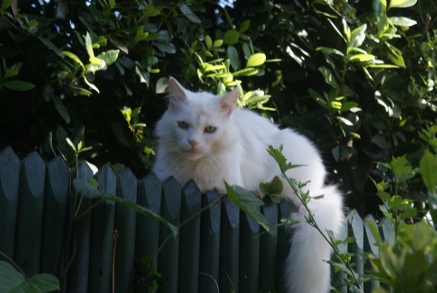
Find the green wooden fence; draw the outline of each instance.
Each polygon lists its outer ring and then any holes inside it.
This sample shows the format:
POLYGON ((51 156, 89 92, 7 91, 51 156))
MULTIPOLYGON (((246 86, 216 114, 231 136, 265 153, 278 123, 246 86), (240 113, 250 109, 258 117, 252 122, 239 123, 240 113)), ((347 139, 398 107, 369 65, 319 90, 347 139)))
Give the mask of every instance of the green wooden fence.
MULTIPOLYGON (((87 164, 80 164, 78 170, 70 169, 59 156, 46 164, 37 153, 32 153, 20 161, 10 147, 0 151, 0 250, 16 262, 28 276, 40 273, 50 273, 60 278, 62 292, 110 292, 113 285, 116 292, 145 292, 151 280, 147 279, 146 269, 140 260, 146 256, 154 256, 158 272, 163 276, 158 280, 159 292, 229 292, 233 289, 238 292, 271 292, 281 287, 282 263, 290 247, 288 239, 290 235, 283 227, 274 225, 295 210, 288 200, 278 204, 267 204, 260 209, 272 226, 271 232, 260 234, 263 230, 258 223, 227 201, 219 205, 214 204, 219 196, 214 190, 203 195, 192 181, 182 188, 172 177, 161 184, 153 172, 139 181, 127 167, 116 176, 106 164, 94 175, 87 164), (171 236, 171 231, 154 218, 138 214, 129 208, 106 201, 92 209, 90 213, 73 222, 74 197, 70 187, 72 178, 89 178, 94 177, 107 192, 135 202, 162 216, 175 226, 190 219, 180 230, 176 237, 171 236), (199 214, 200 209, 207 206, 212 207, 199 214)), ((340 247, 345 251, 378 253, 369 229, 356 212, 350 212, 343 233, 344 239, 348 234, 357 238, 355 243, 340 247)), ((394 239, 393 228, 383 221, 379 226, 382 236, 387 239, 394 239)), ((355 262, 356 270, 361 273, 367 265, 358 256, 355 262)), ((84 197, 79 214, 91 207, 92 201, 84 197)), ((344 275, 337 274, 333 277, 340 283, 344 275)), ((368 292, 373 284, 365 284, 368 292)), ((345 286, 341 292, 348 292, 345 286)))

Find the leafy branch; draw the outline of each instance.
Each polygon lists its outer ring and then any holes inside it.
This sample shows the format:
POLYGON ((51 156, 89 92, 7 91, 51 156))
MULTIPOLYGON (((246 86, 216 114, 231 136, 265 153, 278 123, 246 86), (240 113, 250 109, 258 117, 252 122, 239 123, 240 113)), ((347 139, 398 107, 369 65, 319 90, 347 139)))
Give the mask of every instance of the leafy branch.
MULTIPOLYGON (((348 271, 353 280, 353 284, 358 288, 360 292, 364 292, 362 287, 355 272, 347 258, 344 258, 338 248, 331 236, 327 237, 327 232, 329 236, 330 235, 329 231, 324 232, 321 229, 315 219, 314 215, 309 208, 308 203, 311 200, 317 200, 321 197, 310 197, 309 192, 303 192, 301 187, 305 186, 305 183, 298 182, 292 178, 289 178, 286 174, 287 171, 293 168, 299 167, 301 165, 294 165, 288 162, 286 158, 282 153, 283 148, 282 144, 279 148, 275 148, 270 145, 267 150, 269 154, 273 157, 279 166, 281 175, 287 182, 301 203, 307 213, 305 216, 305 220, 308 224, 316 229, 330 246, 333 250, 337 258, 348 271)), ((295 219, 285 220, 291 224, 296 223, 295 219)))

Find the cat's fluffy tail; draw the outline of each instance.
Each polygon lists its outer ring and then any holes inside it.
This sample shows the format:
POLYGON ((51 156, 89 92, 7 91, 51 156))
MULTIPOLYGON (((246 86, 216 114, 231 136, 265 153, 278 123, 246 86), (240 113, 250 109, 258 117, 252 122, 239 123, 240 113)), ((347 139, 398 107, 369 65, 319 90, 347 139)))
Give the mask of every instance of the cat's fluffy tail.
MULTIPOLYGON (((284 281, 287 293, 327 293, 330 287, 330 266, 326 261, 330 259, 332 251, 330 246, 317 229, 311 226, 303 220, 307 213, 304 207, 301 207, 299 211, 291 216, 300 219, 304 222, 292 225, 292 233, 291 248, 285 264, 285 276, 284 281)), ((324 194, 324 197, 320 199, 311 199, 307 205, 314 216, 316 222, 325 235, 327 230, 332 231, 336 236, 340 231, 343 223, 342 196, 335 186, 327 186, 322 189, 319 194, 324 194)))

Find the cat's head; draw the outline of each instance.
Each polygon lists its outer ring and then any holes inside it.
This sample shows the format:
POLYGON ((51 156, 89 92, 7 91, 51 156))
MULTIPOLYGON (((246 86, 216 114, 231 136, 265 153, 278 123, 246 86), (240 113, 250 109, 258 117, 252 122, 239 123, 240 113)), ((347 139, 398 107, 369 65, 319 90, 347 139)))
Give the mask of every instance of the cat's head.
POLYGON ((232 115, 239 96, 238 90, 236 89, 222 96, 217 96, 210 93, 200 92, 192 92, 184 88, 174 79, 170 77, 169 84, 169 105, 167 110, 157 125, 156 133, 160 139, 160 142, 167 152, 175 152, 180 154, 191 160, 197 160, 209 156, 214 156, 221 150, 233 143, 231 140, 235 138, 235 130, 232 123, 232 115))

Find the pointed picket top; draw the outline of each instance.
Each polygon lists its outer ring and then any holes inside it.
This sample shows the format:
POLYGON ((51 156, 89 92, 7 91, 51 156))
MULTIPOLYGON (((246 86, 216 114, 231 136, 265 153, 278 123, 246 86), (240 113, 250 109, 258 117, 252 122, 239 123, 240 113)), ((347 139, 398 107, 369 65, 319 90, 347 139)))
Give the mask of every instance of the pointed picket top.
POLYGON ((270 203, 263 206, 262 207, 262 211, 264 215, 269 223, 269 225, 270 229, 268 233, 272 236, 276 236, 278 231, 278 225, 277 227, 278 219, 278 205, 273 203, 270 203))
MULTIPOLYGON (((170 216, 175 220, 177 219, 179 222, 179 215, 181 191, 182 189, 180 185, 177 181, 172 175, 171 177, 167 178, 163 183, 163 195, 165 199, 174 199, 172 200, 165 200, 161 203, 164 203, 167 210, 170 216)), ((180 223, 174 222, 170 222, 173 224, 177 225, 180 223)))
POLYGON ((183 192, 186 206, 189 214, 192 215, 196 213, 200 210, 201 202, 201 193, 199 189, 193 180, 190 180, 183 188, 183 192))
POLYGON ((220 229, 221 207, 217 200, 220 196, 220 195, 217 190, 210 190, 205 193, 203 203, 204 206, 208 205, 209 207, 208 212, 210 223, 211 228, 213 233, 219 233, 220 229))
POLYGON ((351 231, 353 235, 355 238, 355 244, 361 249, 363 249, 364 241, 364 230, 363 221, 356 210, 352 210, 347 217, 348 222, 351 227, 351 231))
POLYGON ((58 156, 53 159, 47 164, 47 179, 50 184, 46 188, 50 187, 52 190, 53 198, 58 201, 58 203, 65 201, 65 196, 68 190, 69 176, 69 169, 64 160, 59 156, 58 156))
POLYGON ((20 165, 20 161, 16 155, 10 147, 7 147, 0 152, 0 196, 4 196, 6 199, 10 200, 17 196, 19 180, 20 165))
POLYGON ((150 172, 145 178, 140 181, 139 186, 139 194, 137 200, 139 204, 151 210, 156 213, 160 213, 161 202, 162 184, 154 172, 150 172))
POLYGON ((379 248, 377 242, 377 240, 373 234, 369 225, 373 225, 374 227, 378 227, 378 225, 376 221, 372 215, 368 215, 365 219, 364 224, 365 232, 367 243, 370 249, 370 252, 377 256, 379 253, 379 248))
POLYGON ((0 251, 12 258, 14 257, 15 246, 17 213, 19 192, 20 162, 18 158, 11 148, 7 147, 0 152, 0 251))
POLYGON ((395 241, 395 234, 396 236, 395 230, 392 224, 389 219, 385 218, 383 218, 380 223, 379 225, 379 229, 381 233, 382 237, 382 238, 384 241, 388 241, 391 245, 393 245, 395 241))
POLYGON ((118 195, 129 201, 136 202, 137 194, 137 184, 138 180, 137 179, 133 173, 129 168, 126 168, 122 170, 118 176, 119 187, 119 191, 117 195, 118 195))
POLYGON ((100 187, 103 188, 103 191, 108 194, 115 195, 116 193, 116 176, 114 172, 112 170, 109 164, 107 163, 100 168, 96 174, 96 178, 98 182, 100 187))
POLYGON ((45 164, 37 152, 32 152, 22 160, 22 167, 21 171, 26 181, 29 188, 29 191, 33 197, 42 197, 44 188, 45 168, 45 164))

